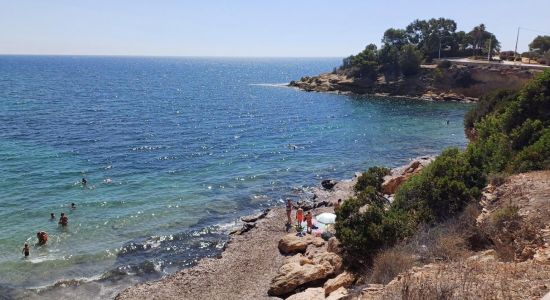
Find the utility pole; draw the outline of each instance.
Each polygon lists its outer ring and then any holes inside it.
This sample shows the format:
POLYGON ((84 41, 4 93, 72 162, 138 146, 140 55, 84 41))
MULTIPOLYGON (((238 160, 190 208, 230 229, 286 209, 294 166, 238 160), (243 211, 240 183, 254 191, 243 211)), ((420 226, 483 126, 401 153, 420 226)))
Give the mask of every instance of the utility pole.
POLYGON ((490 63, 491 58, 492 46, 492 37, 490 37, 489 42, 488 57, 489 58, 487 58, 490 63))
POLYGON ((439 60, 441 60, 441 33, 439 36, 439 60))
POLYGON ((520 27, 518 27, 517 34, 516 42, 515 46, 514 57, 514 62, 516 61, 517 57, 517 50, 519 38, 520 31, 520 27))

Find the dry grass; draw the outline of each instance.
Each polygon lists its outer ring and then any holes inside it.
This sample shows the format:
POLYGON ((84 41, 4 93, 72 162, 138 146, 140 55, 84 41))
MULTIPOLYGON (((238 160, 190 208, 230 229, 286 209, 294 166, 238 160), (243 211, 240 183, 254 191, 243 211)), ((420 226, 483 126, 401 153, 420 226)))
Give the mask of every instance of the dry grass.
POLYGON ((411 255, 405 252, 400 249, 392 249, 380 252, 374 259, 372 269, 372 273, 371 277, 369 281, 373 283, 382 284, 386 284, 390 282, 395 276, 412 268, 414 264, 414 260, 411 255))
POLYGON ((493 261, 465 261, 445 265, 429 266, 419 269, 415 273, 409 272, 387 286, 383 292, 373 297, 363 297, 363 299, 408 299, 412 300, 449 299, 538 299, 548 292, 550 287, 550 266, 539 265, 529 262, 514 264, 504 264, 493 261))
POLYGON ((498 254, 500 259, 504 261, 524 261, 532 258, 536 248, 542 246, 544 242, 540 234, 540 228, 544 227, 540 220, 534 217, 529 218, 519 215, 519 208, 512 205, 507 205, 493 213, 491 218, 486 219, 481 225, 482 230, 491 237, 494 244, 494 249, 498 254))
POLYGON ((471 255, 469 238, 472 234, 476 218, 479 213, 477 206, 471 204, 464 212, 461 216, 452 220, 446 222, 435 227, 425 226, 418 231, 414 236, 391 248, 382 251, 374 258, 370 274, 366 280, 368 283, 387 284, 399 274, 404 272, 415 266, 438 262, 450 262, 460 260, 471 255))

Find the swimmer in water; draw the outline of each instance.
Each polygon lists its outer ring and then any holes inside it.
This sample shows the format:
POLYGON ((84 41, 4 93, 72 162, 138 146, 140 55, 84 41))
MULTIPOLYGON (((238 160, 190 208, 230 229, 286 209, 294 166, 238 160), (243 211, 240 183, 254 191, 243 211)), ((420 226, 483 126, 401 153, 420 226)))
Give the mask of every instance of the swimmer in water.
POLYGON ((50 217, 51 215, 50 220, 55 220, 55 215, 56 214, 52 213, 51 212, 50 217))
POLYGON ((58 223, 59 224, 63 226, 67 226, 68 224, 68 217, 66 217, 64 213, 61 213, 61 216, 58 223))
POLYGON ((45 245, 47 242, 48 238, 48 234, 46 232, 42 231, 38 232, 37 231, 38 245, 45 245))
POLYGON ((76 204, 75 203, 71 203, 71 209, 74 209, 72 210, 76 209, 76 204))
POLYGON ((28 257, 30 254, 30 249, 28 244, 26 243, 25 242, 24 247, 22 250, 22 255, 23 253, 25 257, 28 257))
POLYGON ((87 185, 87 180, 84 178, 82 178, 81 182, 82 186, 86 187, 87 185))

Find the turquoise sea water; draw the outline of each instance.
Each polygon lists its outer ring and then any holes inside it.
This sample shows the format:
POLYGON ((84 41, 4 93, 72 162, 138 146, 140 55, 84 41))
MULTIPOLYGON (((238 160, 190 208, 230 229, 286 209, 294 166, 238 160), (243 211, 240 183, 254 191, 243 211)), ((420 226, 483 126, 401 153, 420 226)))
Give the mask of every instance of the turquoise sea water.
MULTIPOLYGON (((379 97, 360 97, 305 92, 278 85, 304 76, 329 71, 340 63, 340 59, 246 59, 89 57, 0 56, 0 292, 8 297, 57 296, 50 287, 60 281, 72 289, 89 280, 103 284, 132 279, 154 278, 192 264, 199 258, 219 252, 225 240, 226 228, 240 216, 279 203, 283 198, 307 197, 307 189, 323 179, 351 177, 354 172, 375 165, 397 166, 419 155, 436 154, 447 146, 465 146, 462 118, 469 105, 457 103, 439 103, 379 97), (68 214, 70 226, 61 229, 49 218, 50 212, 68 214), (50 238, 47 246, 35 246, 38 230, 48 231, 50 238), (25 241, 31 244, 31 258, 22 259, 21 250, 25 241), (89 185, 84 189, 79 182, 84 176, 89 185), (70 210, 70 202, 76 203, 78 209, 70 210), (298 146, 294 151, 289 144, 298 146)), ((85 297, 99 297, 95 285, 85 297)))

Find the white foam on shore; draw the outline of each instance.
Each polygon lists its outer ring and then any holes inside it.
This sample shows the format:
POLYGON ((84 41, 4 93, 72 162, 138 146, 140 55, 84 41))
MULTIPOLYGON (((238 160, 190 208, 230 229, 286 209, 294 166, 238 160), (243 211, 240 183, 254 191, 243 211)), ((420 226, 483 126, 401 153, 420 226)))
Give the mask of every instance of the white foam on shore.
POLYGON ((288 83, 256 83, 254 84, 249 84, 249 86, 258 86, 275 87, 288 87, 288 83))

